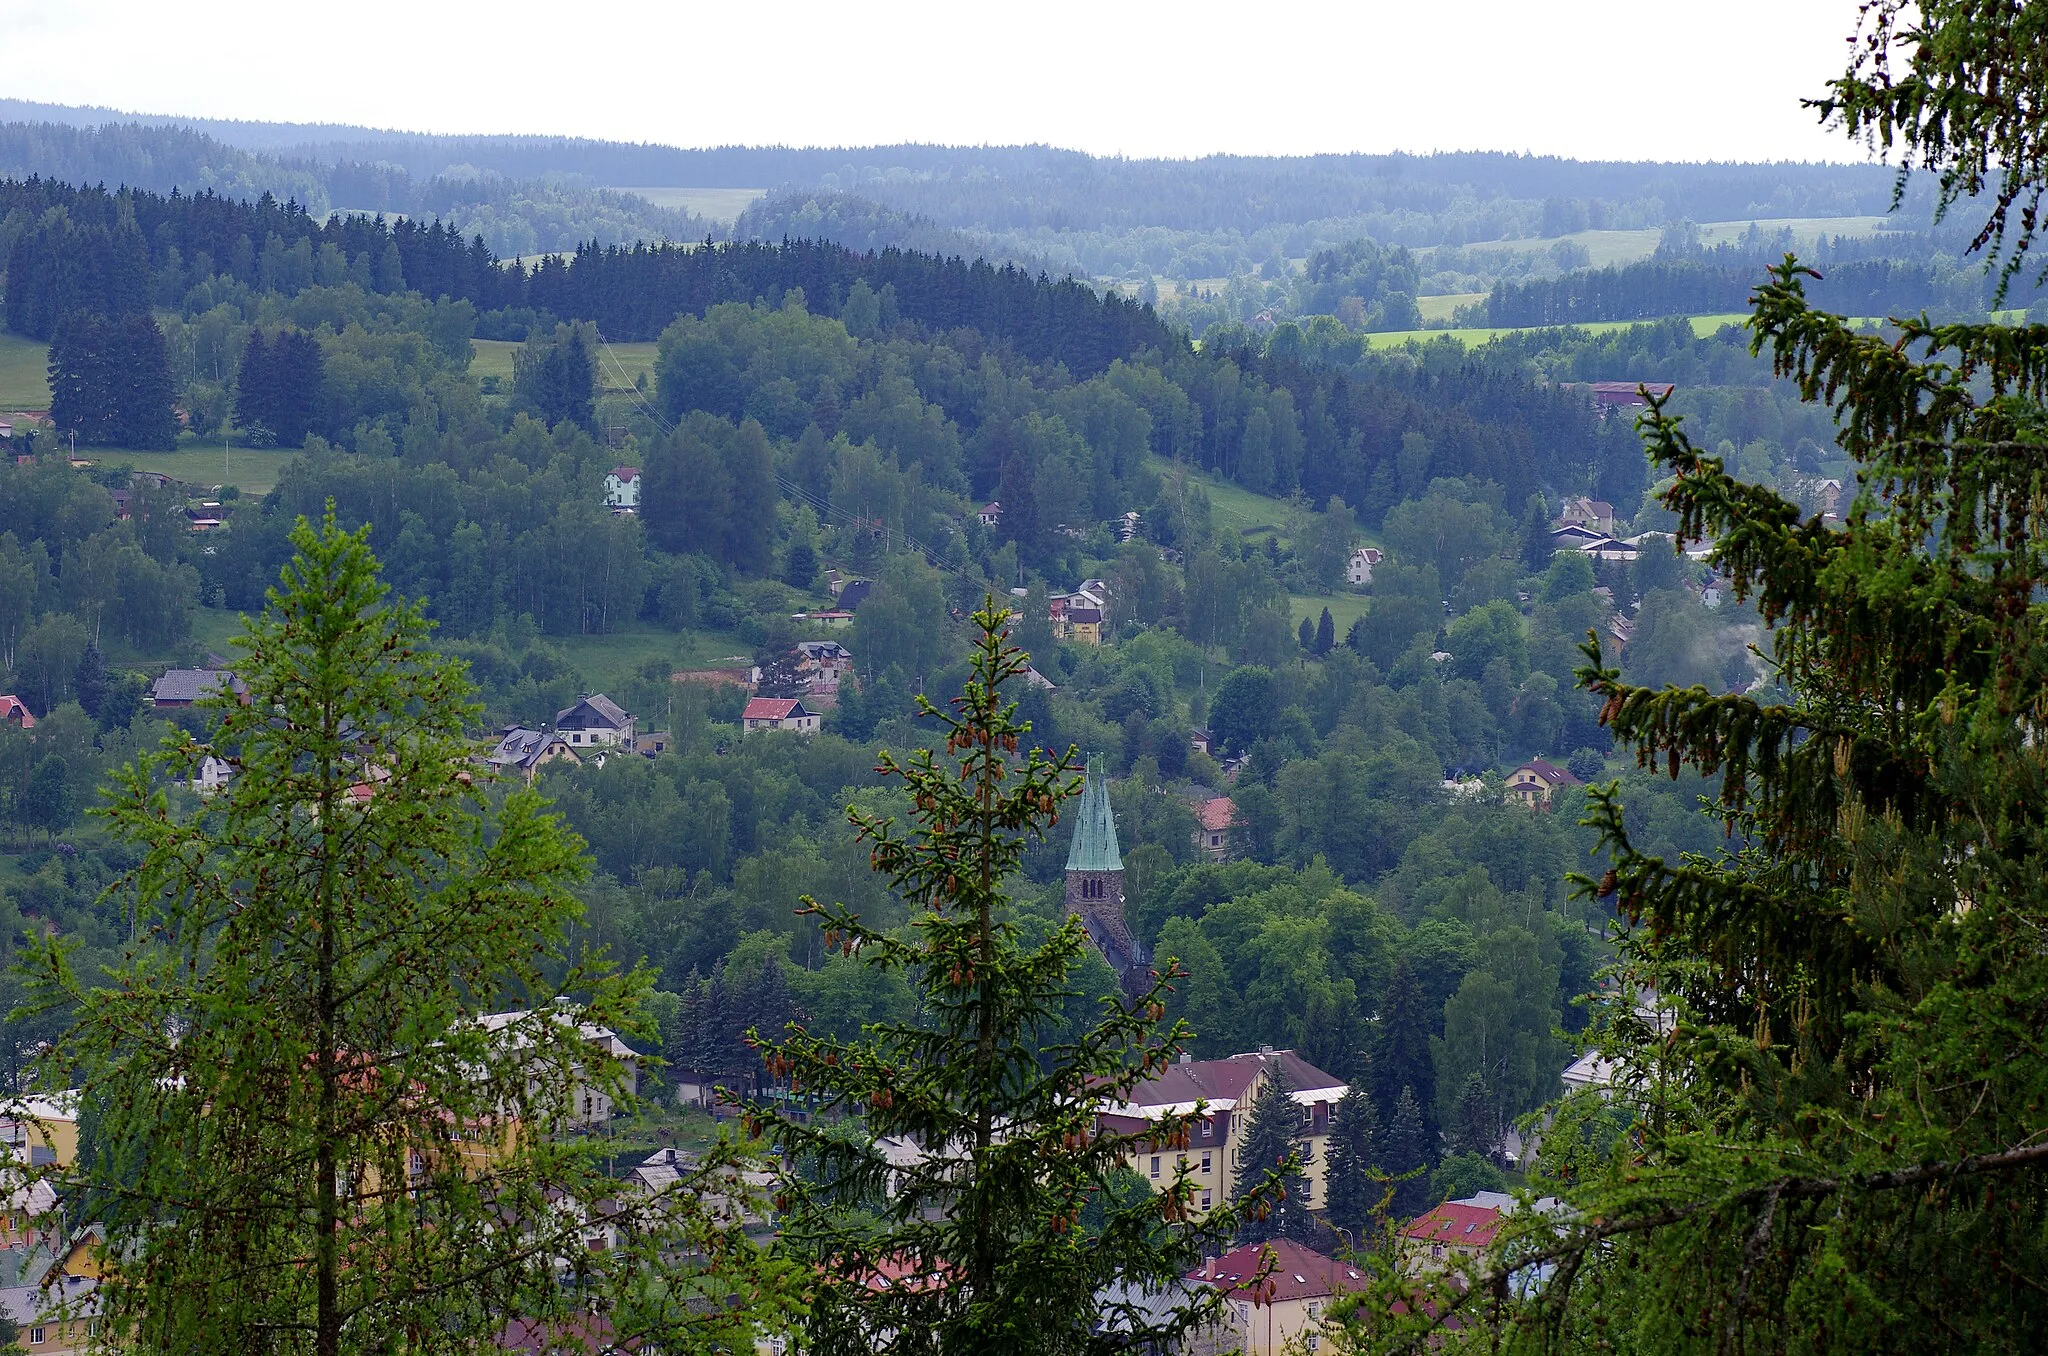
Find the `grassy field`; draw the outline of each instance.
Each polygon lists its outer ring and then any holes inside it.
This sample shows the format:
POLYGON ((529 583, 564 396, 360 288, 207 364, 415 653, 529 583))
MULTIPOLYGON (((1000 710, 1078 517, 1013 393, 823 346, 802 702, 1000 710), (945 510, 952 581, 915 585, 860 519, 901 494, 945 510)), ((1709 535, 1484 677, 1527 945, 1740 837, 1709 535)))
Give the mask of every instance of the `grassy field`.
POLYGON ((96 448, 86 455, 99 466, 131 465, 134 469, 159 472, 200 488, 226 484, 236 485, 245 496, 260 497, 272 489, 282 468, 298 453, 296 449, 268 450, 231 447, 224 458, 220 446, 192 445, 168 452, 96 448))
POLYGON ((1192 467, 1184 467, 1154 456, 1149 463, 1169 482, 1184 469, 1189 483, 1200 485, 1208 495, 1212 511, 1212 522, 1219 533, 1248 537, 1278 534, 1284 542, 1290 508, 1284 501, 1255 494, 1233 483, 1192 467))
MULTIPOLYGON (((1590 230, 1557 237, 1516 239, 1475 242, 1465 248, 1476 250, 1510 250, 1523 253, 1546 252, 1561 240, 1576 243, 1585 249, 1592 268, 1623 265, 1647 258, 1654 252, 1662 233, 1658 229, 1637 230, 1590 230)), ((1711 245, 1739 239, 1753 224, 1766 234, 1789 228, 1797 241, 1808 242, 1822 235, 1864 236, 1877 233, 1893 222, 1892 218, 1877 215, 1827 218, 1778 218, 1702 223, 1698 228, 1702 244, 1711 245)))
POLYGON ((47 345, 8 333, 0 333, 0 413, 20 410, 39 411, 49 409, 50 397, 47 376, 47 345))
MULTIPOLYGON (((634 378, 643 373, 652 381, 658 345, 652 342, 608 344, 597 354, 600 386, 614 388, 631 386, 634 378)), ((501 382, 509 385, 514 375, 514 356, 521 346, 518 342, 476 339, 471 341, 475 352, 469 370, 474 377, 497 376, 501 382)))
POLYGON ((1341 644, 1353 623, 1368 610, 1368 599, 1363 594, 1347 593, 1326 596, 1290 594, 1291 619, 1297 626, 1304 617, 1313 622, 1319 619, 1322 610, 1327 607, 1332 614, 1336 637, 1341 644))
POLYGON ((609 191, 636 195, 659 207, 689 211, 715 222, 731 224, 752 201, 766 195, 767 189, 754 188, 632 187, 618 186, 609 191))
POLYGON ((1450 320, 1457 308, 1461 306, 1484 302, 1490 294, 1485 292, 1459 294, 1426 295, 1416 297, 1418 308, 1425 321, 1450 320))
MULTIPOLYGON (((1377 349, 1396 348, 1411 342, 1427 342, 1432 339, 1449 336, 1469 346, 1483 344, 1499 336, 1521 332, 1512 328, 1465 328, 1373 333, 1364 336, 1369 347, 1377 349)), ((1741 323, 1748 318, 1746 312, 1690 317, 1695 334, 1704 337, 1715 333, 1724 325, 1741 323)), ((1591 322, 1575 327, 1594 334, 1606 333, 1650 322, 1640 321, 1591 322)))

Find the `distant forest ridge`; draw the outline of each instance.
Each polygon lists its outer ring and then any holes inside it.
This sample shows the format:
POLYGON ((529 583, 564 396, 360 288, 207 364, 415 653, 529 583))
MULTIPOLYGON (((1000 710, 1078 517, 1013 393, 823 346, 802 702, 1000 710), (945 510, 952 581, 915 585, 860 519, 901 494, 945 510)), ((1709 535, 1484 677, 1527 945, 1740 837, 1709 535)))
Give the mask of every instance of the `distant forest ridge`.
MULTIPOLYGON (((1890 207, 1895 171, 1877 164, 1592 162, 1498 152, 1331 154, 1294 157, 1211 156, 1188 161, 1121 159, 1043 146, 964 147, 912 144, 865 147, 682 147, 529 135, 436 135, 334 125, 244 122, 151 115, 0 100, 0 122, 35 121, 89 127, 117 124, 191 128, 231 147, 303 166, 384 165, 427 179, 459 166, 521 180, 573 174, 588 184, 618 187, 799 187, 858 192, 946 226, 994 229, 1100 230, 1138 225, 1200 230, 1399 212, 1435 216, 1456 198, 1551 200, 1582 229, 1608 214, 1618 224, 1880 214, 1890 207)), ((1928 197, 1919 185, 1907 197, 1905 216, 1924 220, 1928 197)))

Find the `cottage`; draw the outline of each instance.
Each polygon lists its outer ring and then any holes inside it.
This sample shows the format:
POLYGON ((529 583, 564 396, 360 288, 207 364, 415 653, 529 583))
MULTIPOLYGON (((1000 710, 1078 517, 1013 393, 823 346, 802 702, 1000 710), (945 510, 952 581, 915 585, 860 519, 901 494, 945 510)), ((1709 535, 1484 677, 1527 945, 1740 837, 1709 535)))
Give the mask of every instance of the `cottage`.
POLYGON ((1048 691, 1056 690, 1056 685, 1034 667, 1027 665, 1021 676, 1028 686, 1048 691))
POLYGON ((1198 823, 1195 838, 1197 848, 1211 860, 1222 861, 1228 857, 1230 849, 1229 837, 1235 814, 1234 802, 1226 795, 1205 795, 1193 805, 1198 823))
POLYGON ((54 1252, 62 1246, 63 1228, 59 1199, 54 1187, 46 1180, 26 1180, 25 1174, 9 1169, 0 1178, 5 1194, 0 1196, 0 1250, 24 1250, 43 1246, 54 1252))
POLYGON ((1311 1065, 1292 1050, 1263 1049, 1216 1060, 1192 1061, 1187 1055, 1132 1091, 1129 1102, 1109 1108, 1101 1118, 1107 1128, 1134 1134, 1162 1116, 1202 1108, 1202 1117, 1192 1126, 1186 1148, 1138 1154, 1130 1166, 1158 1192, 1171 1185, 1183 1165, 1192 1180, 1195 1210, 1202 1213, 1230 1200, 1235 1194, 1239 1152, 1253 1105, 1276 1070, 1284 1070, 1292 1100, 1300 1110, 1303 1168, 1308 1187, 1301 1204, 1315 1209, 1323 1203, 1327 1137, 1333 1108, 1348 1090, 1345 1082, 1311 1065))
POLYGON ((1339 1295, 1364 1288, 1369 1282, 1360 1268, 1328 1257, 1290 1239, 1280 1238, 1261 1244, 1246 1244, 1206 1262, 1186 1276, 1187 1281, 1221 1291, 1226 1302, 1215 1330, 1191 1335, 1203 1350, 1238 1351, 1250 1356, 1279 1356, 1281 1352, 1317 1351, 1332 1301, 1339 1295))
POLYGON ((608 473, 605 480, 605 504, 615 515, 636 514, 640 504, 641 474, 639 467, 617 466, 608 473))
POLYGON ((630 744, 634 735, 635 719, 602 693, 580 699, 574 706, 558 712, 554 722, 557 733, 572 747, 630 744))
MULTIPOLYGON (((616 1112, 609 1093, 585 1081, 581 1064, 572 1069, 573 1085, 570 1091, 569 1125, 585 1129, 604 1126, 616 1112)), ((608 1027, 591 1023, 579 1023, 577 1032, 594 1052, 617 1063, 623 1071, 622 1090, 630 1096, 637 1094, 638 1053, 608 1027)), ((513 1048, 524 1048, 535 1031, 524 1023, 547 1019, 566 1022, 566 1017, 527 1009, 484 1014, 476 1020, 487 1033, 507 1032, 513 1048)))
POLYGON ((1377 548, 1359 547, 1353 551, 1347 562, 1346 582, 1355 588, 1371 585, 1374 567, 1383 562, 1384 556, 1377 548))
POLYGON ((0 695, 0 720, 22 730, 33 729, 36 724, 36 719, 25 704, 15 695, 0 695))
POLYGON ((984 528, 992 528, 998 525, 1001 519, 1002 507, 999 501, 990 501, 978 511, 978 520, 984 528))
POLYGON ((1101 645, 1104 619, 1100 608, 1069 606, 1066 612, 1068 636, 1074 643, 1088 645, 1101 645))
POLYGON ((33 1167, 52 1165, 69 1168, 76 1160, 78 1151, 78 1128, 79 1090, 72 1090, 48 1095, 20 1095, 0 1101, 0 1145, 6 1146, 6 1158, 33 1167))
POLYGON ((0 1314, 15 1326, 19 1348, 34 1356, 67 1356, 100 1348, 98 1279, 89 1276, 63 1275, 40 1284, 0 1287, 0 1314))
POLYGON ((799 700, 756 697, 748 701, 742 713, 742 725, 745 732, 772 730, 785 730, 807 735, 816 733, 820 727, 820 717, 807 709, 799 700))
POLYGON ((151 699, 153 705, 160 709, 188 708, 225 687, 246 703, 248 699, 246 685, 228 669, 170 669, 152 685, 151 699))
POLYGON ((1492 1244, 1507 1216, 1498 1204, 1482 1203, 1483 1197, 1496 1196, 1505 1202, 1513 1200, 1498 1193, 1482 1193, 1482 1197, 1446 1202, 1410 1222, 1403 1232, 1404 1270, 1411 1274, 1452 1269, 1472 1260, 1492 1244))
POLYGON ((1527 807, 1549 809, 1554 793, 1559 789, 1579 786, 1584 784, 1569 772, 1542 759, 1532 759, 1515 769, 1507 779, 1507 791, 1527 807))
POLYGON ((1667 399, 1676 387, 1671 383, 1616 381, 1597 381, 1589 384, 1594 405, 1603 417, 1615 412, 1646 408, 1650 398, 1667 399))
POLYGON ((665 753, 672 737, 666 732, 651 732, 636 735, 631 742, 632 751, 650 759, 656 758, 665 753))
POLYGON ((1616 526, 1613 505, 1607 501, 1581 496, 1566 499, 1557 522, 1558 527, 1578 527, 1591 529, 1602 535, 1612 535, 1616 526))
POLYGON ((191 789, 204 797, 210 797, 225 789, 232 777, 232 767, 226 760, 210 753, 202 757, 199 767, 190 783, 191 789))
POLYGON ((1142 515, 1134 509, 1121 515, 1117 521, 1116 531, 1119 543, 1128 543, 1137 537, 1142 515))
POLYGON ((1214 743, 1212 735, 1205 729, 1195 729, 1190 732, 1190 751, 1206 755, 1213 755, 1214 743))
POLYGON ((581 762, 580 757, 560 735, 514 726, 505 730, 497 744, 484 758, 484 762, 494 771, 501 773, 518 773, 531 783, 543 764, 563 758, 573 764, 581 762))

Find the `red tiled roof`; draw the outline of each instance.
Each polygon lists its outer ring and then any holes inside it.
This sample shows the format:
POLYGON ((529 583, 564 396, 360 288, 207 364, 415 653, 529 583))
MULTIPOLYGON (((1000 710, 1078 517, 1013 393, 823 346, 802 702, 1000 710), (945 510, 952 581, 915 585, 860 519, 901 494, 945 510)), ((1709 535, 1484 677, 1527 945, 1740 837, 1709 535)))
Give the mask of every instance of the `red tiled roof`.
POLYGON ((0 719, 19 722, 22 729, 33 728, 36 723, 35 717, 18 697, 11 695, 0 696, 0 719))
POLYGON ((809 715, 795 699, 776 699, 756 697, 749 700, 743 712, 743 720, 782 720, 798 714, 809 715))
POLYGON ((1235 810, 1234 803, 1229 797, 1219 796, 1202 802, 1194 807, 1203 830, 1210 832, 1227 831, 1232 825, 1235 810))
POLYGON ((612 474, 623 482, 638 478, 640 474, 640 468, 628 466, 620 466, 613 469, 612 474))
POLYGON ((1203 1267, 1187 1274, 1187 1279, 1212 1285, 1231 1297, 1250 1298, 1265 1304, 1325 1297, 1365 1286, 1366 1278, 1358 1268, 1330 1258, 1285 1238, 1262 1244, 1244 1245, 1205 1263, 1203 1267))
POLYGON ((1418 1241, 1476 1248, 1489 1246, 1505 1217, 1497 1210, 1449 1201, 1412 1221, 1405 1230, 1406 1237, 1418 1241))

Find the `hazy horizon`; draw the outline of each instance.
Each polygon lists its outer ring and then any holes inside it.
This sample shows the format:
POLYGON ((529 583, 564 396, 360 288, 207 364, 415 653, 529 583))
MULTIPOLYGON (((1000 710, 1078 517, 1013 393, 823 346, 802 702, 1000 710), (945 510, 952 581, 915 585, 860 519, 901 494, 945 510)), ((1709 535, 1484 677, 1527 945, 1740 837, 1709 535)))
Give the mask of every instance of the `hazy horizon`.
POLYGON ((1735 0, 1704 24, 1686 12, 1593 0, 1540 13, 1490 0, 1460 6, 1452 17, 1382 4, 1298 3, 1242 14, 1146 4, 1086 8, 1061 1, 1018 18, 928 5, 796 6, 767 21, 750 12, 685 7, 634 17, 642 38, 623 43, 624 27, 561 24, 559 10, 517 3, 492 22, 373 0, 355 23, 313 25, 245 0, 219 0, 196 28, 190 11, 127 0, 79 0, 58 14, 20 0, 0 0, 16 61, 2 97, 166 118, 350 126, 433 135, 562 136, 681 147, 1046 146, 1135 159, 1501 151, 1590 161, 1858 163, 1868 158, 1797 102, 1821 94, 1856 19, 1853 0, 1792 8, 1735 0), (164 51, 188 50, 196 32, 218 59, 163 60, 164 51), (307 71, 307 50, 318 50, 328 80, 307 71))

